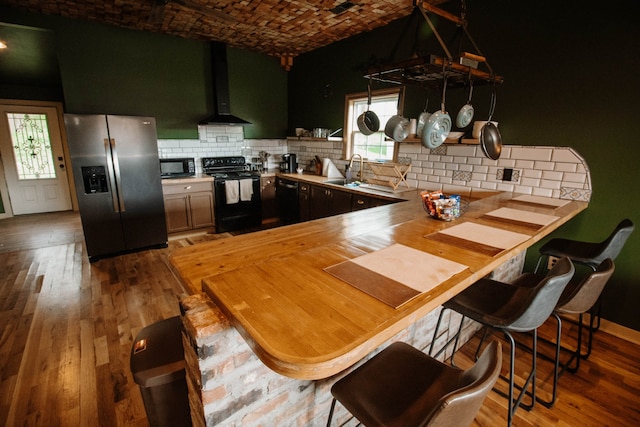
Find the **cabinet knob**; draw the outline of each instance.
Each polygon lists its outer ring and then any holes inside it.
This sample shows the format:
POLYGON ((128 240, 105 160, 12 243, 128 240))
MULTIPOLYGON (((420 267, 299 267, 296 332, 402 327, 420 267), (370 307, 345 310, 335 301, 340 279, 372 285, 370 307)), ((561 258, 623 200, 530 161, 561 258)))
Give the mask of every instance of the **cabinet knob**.
POLYGON ((184 186, 185 190, 187 190, 191 189, 191 185, 186 186, 185 187, 184 186))
POLYGON ((361 199, 358 199, 356 203, 359 205, 364 205, 365 203, 365 201, 361 199))

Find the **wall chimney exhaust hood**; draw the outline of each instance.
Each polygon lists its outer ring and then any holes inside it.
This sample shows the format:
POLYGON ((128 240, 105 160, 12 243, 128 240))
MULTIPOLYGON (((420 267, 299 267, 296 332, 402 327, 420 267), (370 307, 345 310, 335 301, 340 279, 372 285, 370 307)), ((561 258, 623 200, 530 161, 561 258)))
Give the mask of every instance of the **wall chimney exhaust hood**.
POLYGON ((231 114, 230 107, 230 96, 228 76, 227 49, 225 44, 217 42, 211 42, 210 47, 212 66, 213 83, 216 112, 215 114, 204 119, 199 122, 200 125, 247 125, 252 123, 231 114))

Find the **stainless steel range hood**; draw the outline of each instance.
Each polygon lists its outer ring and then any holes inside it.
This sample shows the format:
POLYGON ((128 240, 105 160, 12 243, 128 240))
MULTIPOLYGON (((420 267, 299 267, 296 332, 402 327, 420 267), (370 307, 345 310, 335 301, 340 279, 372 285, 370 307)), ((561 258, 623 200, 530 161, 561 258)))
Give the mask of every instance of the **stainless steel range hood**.
POLYGON ((216 109, 216 113, 200 121, 199 125, 247 125, 252 123, 231 114, 230 107, 230 95, 228 77, 227 48, 225 44, 213 41, 210 45, 210 51, 211 55, 215 105, 216 109))

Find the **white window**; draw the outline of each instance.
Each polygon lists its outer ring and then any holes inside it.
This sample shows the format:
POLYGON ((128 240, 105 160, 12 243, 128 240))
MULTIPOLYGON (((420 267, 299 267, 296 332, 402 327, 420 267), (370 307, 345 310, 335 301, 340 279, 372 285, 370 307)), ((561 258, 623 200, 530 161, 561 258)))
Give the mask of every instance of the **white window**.
POLYGON ((364 158, 370 160, 385 160, 394 161, 396 153, 396 142, 385 136, 384 129, 387 122, 393 115, 398 114, 398 99, 401 92, 399 88, 394 88, 373 91, 369 110, 375 112, 380 121, 379 131, 367 136, 360 132, 357 125, 357 118, 368 109, 368 98, 367 93, 348 94, 345 98, 345 108, 346 114, 344 131, 346 158, 354 154, 359 154, 364 158))

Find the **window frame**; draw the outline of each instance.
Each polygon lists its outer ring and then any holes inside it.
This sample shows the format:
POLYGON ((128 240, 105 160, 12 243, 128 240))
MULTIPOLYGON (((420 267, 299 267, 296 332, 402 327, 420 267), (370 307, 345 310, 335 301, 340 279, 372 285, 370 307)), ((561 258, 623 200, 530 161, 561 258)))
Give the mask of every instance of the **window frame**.
MULTIPOLYGON (((357 129, 357 118, 353 118, 353 107, 355 102, 368 99, 368 92, 364 92, 351 93, 345 95, 345 112, 343 130, 343 156, 345 160, 349 159, 353 153, 354 149, 351 130, 357 129)), ((390 95, 398 95, 398 114, 403 114, 404 98, 405 92, 401 86, 374 90, 371 91, 372 100, 375 98, 387 97, 390 95)), ((398 155, 399 143, 394 140, 393 162, 397 161, 398 155)), ((380 123, 380 131, 384 132, 385 123, 380 123)))

